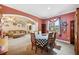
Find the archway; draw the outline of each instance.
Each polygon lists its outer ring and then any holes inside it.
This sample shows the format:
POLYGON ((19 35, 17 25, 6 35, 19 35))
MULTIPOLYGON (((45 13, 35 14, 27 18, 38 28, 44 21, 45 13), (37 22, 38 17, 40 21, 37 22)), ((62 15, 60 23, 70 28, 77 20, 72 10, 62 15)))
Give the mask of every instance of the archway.
MULTIPOLYGON (((10 36, 18 34, 19 34, 19 31, 21 31, 20 35, 21 34, 23 34, 22 31, 26 31, 26 34, 25 34, 20 37, 14 38, 17 36, 13 37, 15 36, 8 38, 7 43, 8 41, 8 45, 6 46, 8 51, 7 55, 8 54, 18 54, 22 52, 25 52, 26 50, 26 46, 30 43, 31 43, 30 37, 28 33, 31 32, 37 31, 38 29, 38 22, 37 22, 32 19, 31 18, 20 15, 12 14, 4 14, 1 20, 2 22, 2 27, 3 33, 4 31, 7 35, 7 32, 10 36), (15 34, 15 33, 16 33, 17 34, 15 34), (15 50, 16 50, 16 51, 15 52, 15 50)), ((6 38, 5 37, 5 39, 6 39, 6 38)), ((5 47, 5 49, 6 49, 6 48, 5 47)))
POLYGON ((32 19, 21 15, 11 14, 4 14, 2 18, 2 26, 3 32, 8 33, 6 32, 10 32, 11 35, 11 32, 10 31, 16 32, 16 30, 18 31, 22 31, 20 30, 27 32, 25 33, 34 32, 38 30, 38 22, 37 22, 32 19))

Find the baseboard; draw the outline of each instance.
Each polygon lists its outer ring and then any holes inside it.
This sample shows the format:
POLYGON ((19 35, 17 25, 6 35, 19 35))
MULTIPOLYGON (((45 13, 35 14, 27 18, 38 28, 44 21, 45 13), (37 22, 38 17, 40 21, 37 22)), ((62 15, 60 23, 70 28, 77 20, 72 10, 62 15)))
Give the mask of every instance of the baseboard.
POLYGON ((58 39, 56 40, 59 41, 70 44, 70 42, 58 39))

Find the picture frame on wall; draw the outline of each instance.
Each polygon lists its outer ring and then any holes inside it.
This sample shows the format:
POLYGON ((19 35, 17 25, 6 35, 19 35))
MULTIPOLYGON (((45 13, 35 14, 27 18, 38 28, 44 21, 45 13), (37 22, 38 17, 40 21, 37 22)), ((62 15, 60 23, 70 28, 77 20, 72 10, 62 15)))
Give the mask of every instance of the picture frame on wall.
POLYGON ((61 28, 61 32, 64 33, 67 31, 67 21, 65 20, 61 20, 60 23, 61 28))

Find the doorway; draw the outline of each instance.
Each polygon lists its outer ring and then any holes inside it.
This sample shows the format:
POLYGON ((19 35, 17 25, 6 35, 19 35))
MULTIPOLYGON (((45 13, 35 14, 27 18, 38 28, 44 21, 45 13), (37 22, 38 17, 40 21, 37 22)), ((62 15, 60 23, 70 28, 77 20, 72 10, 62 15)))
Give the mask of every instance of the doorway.
POLYGON ((42 33, 46 33, 46 24, 42 24, 42 33))
POLYGON ((71 21, 70 22, 70 43, 74 45, 75 38, 75 34, 73 33, 75 33, 74 30, 74 25, 75 21, 73 20, 71 21))

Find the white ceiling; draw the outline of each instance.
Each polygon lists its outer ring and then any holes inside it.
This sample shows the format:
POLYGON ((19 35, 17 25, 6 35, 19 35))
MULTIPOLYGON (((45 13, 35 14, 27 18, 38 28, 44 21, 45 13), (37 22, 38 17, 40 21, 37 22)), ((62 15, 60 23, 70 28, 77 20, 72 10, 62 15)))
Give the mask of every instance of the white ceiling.
POLYGON ((59 15, 71 12, 77 10, 75 9, 79 7, 79 5, 77 4, 5 4, 5 5, 16 9, 30 14, 37 16, 41 18, 47 18, 59 15))

